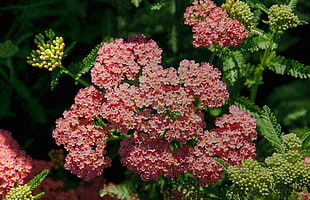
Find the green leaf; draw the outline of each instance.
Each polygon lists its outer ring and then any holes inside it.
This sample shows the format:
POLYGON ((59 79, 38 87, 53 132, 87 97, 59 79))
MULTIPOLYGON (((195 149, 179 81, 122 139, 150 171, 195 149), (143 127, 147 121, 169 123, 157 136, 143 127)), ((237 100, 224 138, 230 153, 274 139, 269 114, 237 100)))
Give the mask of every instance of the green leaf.
POLYGON ((261 117, 257 119, 257 124, 259 127, 262 135, 270 142, 275 146, 278 147, 281 145, 281 135, 284 133, 282 133, 280 124, 278 123, 276 118, 274 114, 271 111, 269 107, 265 105, 262 110, 261 117))
POLYGON ((234 85, 240 78, 244 78, 246 76, 250 73, 250 67, 246 62, 245 58, 241 51, 232 51, 232 52, 223 58, 223 74, 225 82, 231 84, 229 85, 234 85))
POLYGON ((44 196, 45 194, 45 192, 42 192, 34 196, 33 197, 34 200, 38 199, 44 196))
POLYGON ((237 107, 238 106, 241 111, 245 111, 251 115, 251 116, 255 118, 259 118, 261 114, 262 111, 261 110, 254 102, 250 100, 247 97, 241 96, 237 98, 234 103, 237 107))
POLYGON ((74 47, 76 45, 76 41, 73 42, 66 47, 64 51, 64 56, 62 57, 66 57, 74 47))
POLYGON ((61 69, 57 67, 57 68, 54 69, 51 73, 51 79, 52 79, 50 84, 50 88, 52 92, 58 84, 60 80, 60 79, 63 75, 62 71, 61 69))
POLYGON ((111 195, 109 196, 116 197, 117 199, 124 200, 129 200, 133 197, 131 197, 132 193, 132 185, 129 183, 121 183, 123 184, 113 185, 104 185, 104 186, 102 190, 100 190, 100 196, 103 197, 106 195, 111 195))
POLYGON ((136 7, 138 8, 139 7, 141 2, 143 1, 141 0, 131 0, 132 4, 136 7))
POLYGON ((294 10, 298 2, 298 0, 290 0, 290 1, 288 5, 292 10, 294 10))
POLYGON ((286 57, 280 56, 275 56, 270 62, 268 68, 269 69, 272 71, 273 71, 278 74, 284 75, 284 74, 292 76, 296 78, 305 79, 310 78, 310 67, 309 65, 305 65, 295 60, 284 58, 286 57))
POLYGON ((49 171, 50 170, 46 169, 44 170, 40 173, 37 175, 26 184, 29 186, 30 186, 31 190, 35 189, 46 177, 48 175, 49 171))
POLYGON ((110 41, 113 39, 111 38, 105 38, 100 44, 96 45, 96 47, 92 49, 90 53, 83 59, 81 63, 79 63, 75 66, 70 66, 76 68, 69 68, 69 70, 73 70, 72 72, 76 74, 76 80, 80 78, 83 75, 89 71, 94 65, 97 61, 96 62, 96 58, 98 55, 97 53, 100 47, 102 47, 105 42, 110 41))
POLYGON ((268 13, 269 12, 268 9, 264 4, 260 3, 256 3, 255 6, 255 8, 262 10, 263 12, 268 13))

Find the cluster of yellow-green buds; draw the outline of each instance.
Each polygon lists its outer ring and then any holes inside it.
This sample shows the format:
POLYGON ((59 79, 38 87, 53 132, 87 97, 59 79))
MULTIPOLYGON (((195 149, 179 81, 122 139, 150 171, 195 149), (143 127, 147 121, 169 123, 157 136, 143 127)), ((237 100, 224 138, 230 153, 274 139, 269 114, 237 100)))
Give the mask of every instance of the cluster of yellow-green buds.
POLYGON ((250 199, 256 197, 265 197, 269 195, 273 186, 273 178, 272 173, 265 168, 260 165, 257 161, 250 158, 243 161, 241 166, 229 166, 227 169, 227 173, 229 177, 233 184, 230 191, 229 190, 228 196, 232 199, 250 199))
POLYGON ((45 30, 45 37, 44 35, 40 33, 41 34, 36 35, 34 41, 38 48, 37 50, 32 50, 31 54, 27 59, 27 63, 35 67, 44 68, 49 69, 47 70, 52 71, 57 67, 62 66, 61 62, 64 55, 64 51, 65 45, 64 41, 62 37, 55 37, 55 33, 51 30, 47 30, 46 32, 45 30))
POLYGON ((274 4, 276 5, 272 5, 268 10, 268 19, 269 21, 267 22, 270 26, 273 29, 277 31, 284 31, 290 28, 292 28, 296 27, 301 23, 297 15, 294 14, 292 9, 287 5, 280 5, 274 4))
POLYGON ((9 194, 5 196, 4 200, 36 200, 42 197, 42 196, 46 193, 42 192, 34 196, 32 194, 32 190, 36 188, 46 177, 48 174, 48 170, 43 170, 42 172, 37 175, 26 184, 23 185, 19 185, 13 188, 11 188, 9 194))
POLYGON ((221 6, 223 10, 224 10, 228 13, 231 18, 233 18, 237 19, 240 23, 244 24, 247 29, 249 29, 253 28, 254 20, 254 14, 251 10, 248 4, 242 1, 236 0, 226 0, 226 3, 221 6))
POLYGON ((26 185, 19 186, 11 189, 10 192, 10 194, 6 196, 5 200, 32 200, 36 199, 32 196, 31 187, 26 184, 26 185))
POLYGON ((291 133, 282 136, 282 143, 278 152, 274 153, 271 157, 266 157, 264 167, 257 161, 250 159, 244 160, 240 166, 229 166, 227 169, 228 176, 233 184, 229 194, 227 194, 233 198, 252 199, 256 197, 268 199, 273 191, 281 200, 287 198, 293 194, 299 188, 306 188, 310 183, 310 165, 306 165, 302 154, 301 153, 302 142, 295 134, 291 133))
POLYGON ((279 193, 281 197, 286 197, 290 196, 295 189, 297 187, 301 188, 305 187, 310 184, 310 165, 305 165, 303 156, 301 153, 302 142, 295 134, 291 133, 282 136, 282 143, 280 147, 280 153, 274 153, 272 156, 265 159, 265 162, 272 171, 274 175, 275 186, 274 190, 279 193))

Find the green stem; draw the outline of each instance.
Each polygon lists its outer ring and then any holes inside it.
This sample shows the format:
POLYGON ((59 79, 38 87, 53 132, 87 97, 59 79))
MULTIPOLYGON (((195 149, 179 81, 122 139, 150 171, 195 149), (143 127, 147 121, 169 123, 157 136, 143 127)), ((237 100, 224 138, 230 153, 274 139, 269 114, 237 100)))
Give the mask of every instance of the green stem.
POLYGON ((275 34, 274 32, 270 37, 269 40, 270 43, 268 48, 266 48, 262 57, 261 60, 260 64, 255 68, 254 75, 253 79, 255 83, 254 84, 251 88, 250 95, 250 100, 254 102, 255 102, 259 85, 263 84, 263 72, 265 68, 268 64, 270 59, 269 59, 272 53, 272 47, 275 34))
POLYGON ((60 66, 61 70, 68 75, 74 79, 82 85, 87 87, 91 85, 90 84, 82 79, 80 78, 77 79, 75 74, 71 72, 66 68, 64 66, 60 66))
POLYGON ((216 53, 214 52, 213 51, 209 59, 208 63, 212 63, 214 60, 216 53))
POLYGON ((13 65, 12 60, 11 58, 7 58, 7 59, 6 63, 8 68, 9 68, 9 78, 10 82, 13 82, 14 76, 14 69, 13 65))

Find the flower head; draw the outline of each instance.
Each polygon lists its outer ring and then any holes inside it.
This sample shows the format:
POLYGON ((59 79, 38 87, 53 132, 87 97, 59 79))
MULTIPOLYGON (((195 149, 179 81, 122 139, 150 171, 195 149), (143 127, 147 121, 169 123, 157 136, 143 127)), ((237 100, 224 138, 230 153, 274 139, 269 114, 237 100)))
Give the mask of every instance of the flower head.
POLYGON ((12 138, 12 134, 8 131, 0 129, 0 175, 1 173, 0 180, 0 196, 9 193, 10 188, 14 187, 16 183, 23 184, 25 179, 30 172, 32 167, 32 160, 30 156, 26 155, 25 151, 21 150, 18 143, 12 138))
POLYGON ((255 130, 256 126, 255 119, 245 112, 241 111, 235 106, 229 106, 230 114, 225 115, 215 120, 215 125, 219 127, 214 129, 204 131, 198 138, 198 141, 196 145, 188 158, 188 170, 193 173, 193 175, 197 177, 202 185, 215 183, 220 179, 221 179, 224 172, 222 166, 214 158, 220 159, 234 165, 239 165, 244 160, 248 158, 253 158, 256 156, 255 151, 255 144, 251 141, 255 139, 257 134, 255 130))
POLYGON ((96 123, 100 116, 101 103, 103 100, 103 94, 97 90, 92 86, 80 90, 75 98, 75 104, 72 105, 70 111, 64 111, 63 118, 59 118, 56 122, 56 129, 53 130, 53 135, 58 145, 64 145, 64 147, 69 153, 66 158, 65 168, 78 175, 79 177, 89 181, 93 178, 102 174, 103 169, 111 165, 111 160, 109 157, 105 157, 106 151, 105 152, 106 141, 109 131, 109 126, 97 126, 96 123))
POLYGON ((146 134, 142 133, 142 134, 135 132, 131 138, 124 139, 121 144, 119 151, 121 155, 121 163, 125 166, 130 170, 140 175, 141 179, 145 181, 150 180, 157 180, 161 176, 165 176, 169 178, 181 176, 180 175, 185 171, 184 166, 185 156, 187 153, 188 147, 180 148, 176 150, 172 150, 169 142, 163 140, 159 136, 156 140, 151 138, 146 134))
POLYGON ((147 41, 143 35, 137 35, 137 36, 128 40, 127 42, 120 38, 115 40, 114 42, 106 43, 98 50, 97 62, 91 71, 92 82, 99 87, 102 88, 108 89, 116 86, 126 79, 131 81, 135 80, 137 75, 141 69, 141 67, 151 64, 157 64, 161 62, 161 55, 162 51, 157 45, 155 41, 151 40, 147 41))
POLYGON ((184 16, 185 20, 185 24, 193 26, 192 29, 194 42, 193 43, 194 47, 204 46, 208 48, 212 45, 219 46, 235 46, 241 43, 245 37, 249 35, 244 25, 240 23, 237 19, 230 18, 226 12, 222 8, 218 7, 210 0, 195 0, 192 6, 186 9, 184 16))
POLYGON ((251 10, 248 4, 242 1, 236 0, 226 0, 226 3, 221 6, 223 10, 224 10, 228 13, 231 18, 235 18, 240 22, 245 25, 247 29, 249 29, 253 28, 254 16, 254 14, 251 10))
POLYGON ((297 15, 295 15, 290 7, 286 5, 277 5, 275 4, 270 7, 268 11, 269 11, 268 16, 269 21, 268 22, 269 24, 273 29, 283 31, 288 29, 291 28, 298 27, 296 26, 300 24, 300 22, 297 15))
POLYGON ((46 42, 45 39, 46 39, 44 35, 40 33, 40 34, 36 35, 35 42, 37 45, 38 49, 36 50, 32 50, 31 56, 27 57, 27 63, 32 65, 34 67, 45 68, 49 70, 50 71, 52 71, 57 67, 61 66, 61 61, 64 55, 64 49, 65 45, 64 41, 62 37, 56 37, 55 39, 55 33, 51 30, 45 31, 45 33, 48 40, 46 42))
POLYGON ((272 172, 263 167, 256 161, 250 158, 243 161, 240 167, 238 166, 229 166, 227 170, 228 175, 233 184, 230 191, 230 195, 231 195, 237 199, 242 198, 261 197, 266 196, 270 194, 274 179, 272 175, 272 172))

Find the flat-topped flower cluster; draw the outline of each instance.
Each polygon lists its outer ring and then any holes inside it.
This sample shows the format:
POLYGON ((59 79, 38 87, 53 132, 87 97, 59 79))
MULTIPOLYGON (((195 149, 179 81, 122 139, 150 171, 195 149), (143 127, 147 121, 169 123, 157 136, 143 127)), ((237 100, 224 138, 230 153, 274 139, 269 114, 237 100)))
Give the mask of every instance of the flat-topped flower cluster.
POLYGON ((107 141, 113 132, 124 137, 119 150, 122 164, 139 175, 144 180, 156 180, 159 176, 176 177, 188 172, 199 178, 201 184, 215 183, 222 177, 223 168, 215 159, 221 159, 233 165, 239 164, 245 159, 255 156, 255 147, 252 141, 256 139, 255 119, 235 106, 228 107, 230 114, 224 115, 216 120, 214 124, 218 127, 207 131, 203 110, 222 106, 224 100, 228 99, 229 95, 225 84, 220 80, 221 72, 209 63, 199 64, 192 60, 182 60, 177 68, 164 68, 160 65, 162 51, 154 40, 147 40, 142 34, 127 40, 117 39, 109 43, 104 43, 98 52, 97 62, 91 71, 92 83, 95 85, 81 89, 75 98, 75 103, 71 106, 70 110, 64 111, 63 116, 56 121, 56 128, 52 133, 58 145, 63 145, 69 153, 66 158, 65 168, 78 176, 88 181, 102 173, 104 168, 111 165, 111 159, 105 156, 107 141))

